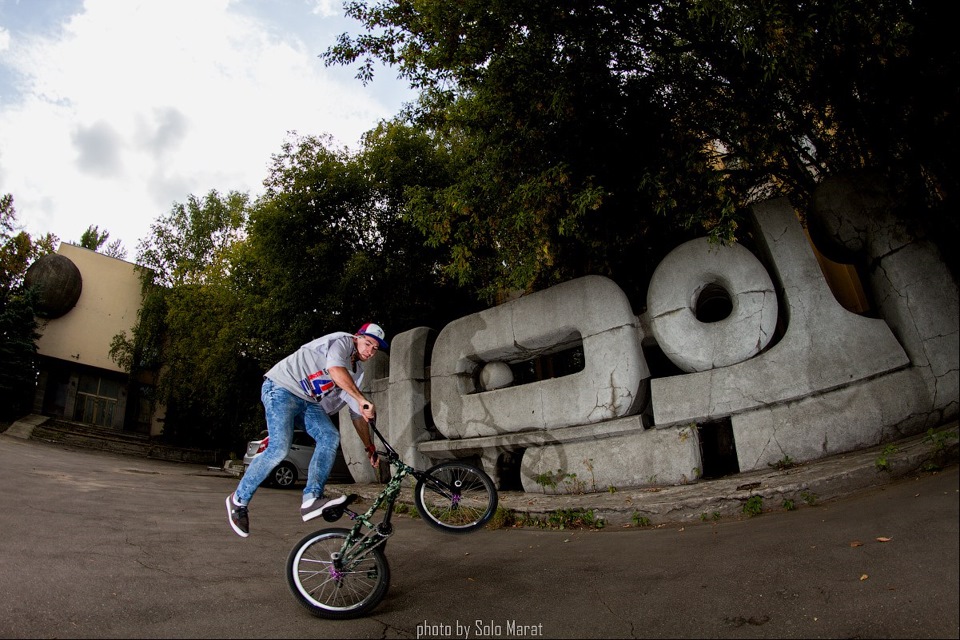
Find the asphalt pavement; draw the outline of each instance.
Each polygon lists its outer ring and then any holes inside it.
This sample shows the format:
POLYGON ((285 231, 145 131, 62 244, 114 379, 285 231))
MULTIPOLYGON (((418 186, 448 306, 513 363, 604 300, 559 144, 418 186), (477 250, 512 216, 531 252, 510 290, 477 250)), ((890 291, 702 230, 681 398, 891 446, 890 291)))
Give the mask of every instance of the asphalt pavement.
MULTIPOLYGON (((923 437, 815 463, 675 487, 546 496, 504 491, 500 503, 527 518, 527 525, 452 535, 435 531, 415 517, 399 516, 386 551, 393 572, 385 600, 366 618, 332 622, 310 616, 289 594, 284 574, 288 552, 301 537, 316 529, 345 524, 303 523, 298 517, 299 491, 262 488, 250 503, 251 537, 239 539, 226 522, 224 500, 238 480, 222 470, 79 449, 0 434, 0 638, 633 638, 660 637, 765 638, 957 638, 960 633, 960 488, 955 443, 943 449, 923 437), (601 529, 543 529, 532 522, 556 511, 590 511, 606 525, 601 529)), ((367 497, 377 486, 341 486, 367 497)))

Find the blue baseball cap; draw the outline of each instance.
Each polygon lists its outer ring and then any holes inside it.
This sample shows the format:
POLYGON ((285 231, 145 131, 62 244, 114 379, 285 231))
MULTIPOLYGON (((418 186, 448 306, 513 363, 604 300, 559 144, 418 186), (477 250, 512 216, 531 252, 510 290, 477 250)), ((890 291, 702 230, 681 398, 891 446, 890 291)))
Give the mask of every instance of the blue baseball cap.
POLYGON ((385 338, 385 332, 380 326, 374 323, 366 323, 358 330, 356 335, 362 335, 370 337, 376 340, 381 349, 388 350, 389 346, 385 338))

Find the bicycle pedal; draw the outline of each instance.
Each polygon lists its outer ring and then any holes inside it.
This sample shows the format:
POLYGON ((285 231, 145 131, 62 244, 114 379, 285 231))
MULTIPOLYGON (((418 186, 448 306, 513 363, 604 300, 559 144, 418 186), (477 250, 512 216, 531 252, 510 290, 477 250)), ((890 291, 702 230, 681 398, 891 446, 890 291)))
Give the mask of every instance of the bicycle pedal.
POLYGON ((333 507, 324 510, 322 516, 326 522, 335 522, 341 518, 347 510, 348 506, 357 500, 359 496, 356 494, 349 494, 343 502, 333 507))
POLYGON ((338 506, 338 507, 327 510, 324 511, 322 515, 323 519, 328 522, 335 522, 342 517, 344 512, 343 508, 338 506))

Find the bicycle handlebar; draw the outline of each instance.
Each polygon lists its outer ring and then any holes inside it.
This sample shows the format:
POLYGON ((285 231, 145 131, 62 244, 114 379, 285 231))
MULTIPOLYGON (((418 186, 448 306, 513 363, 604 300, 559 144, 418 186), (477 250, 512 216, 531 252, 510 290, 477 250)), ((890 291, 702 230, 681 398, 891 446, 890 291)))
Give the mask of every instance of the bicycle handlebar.
MULTIPOLYGON (((376 419, 367 421, 376 437, 380 440, 387 450, 385 453, 391 460, 400 460, 399 453, 396 451, 379 431, 376 427, 376 419)), ((363 407, 365 409, 369 408, 369 404, 364 404, 363 407)))

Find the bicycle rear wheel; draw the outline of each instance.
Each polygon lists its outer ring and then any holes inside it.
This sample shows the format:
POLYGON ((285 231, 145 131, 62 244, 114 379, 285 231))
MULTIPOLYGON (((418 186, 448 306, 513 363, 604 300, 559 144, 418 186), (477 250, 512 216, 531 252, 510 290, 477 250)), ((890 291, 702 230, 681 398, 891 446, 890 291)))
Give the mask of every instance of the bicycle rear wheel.
POLYGON ((330 619, 347 619, 361 616, 373 609, 385 597, 390 581, 390 572, 388 562, 381 548, 375 548, 364 553, 355 559, 335 560, 335 554, 339 554, 350 531, 344 529, 326 529, 309 534, 297 543, 288 557, 286 573, 288 584, 297 601, 315 616, 330 619))
POLYGON ((496 510, 498 497, 494 483, 484 471, 470 464, 450 460, 430 468, 419 478, 415 488, 415 507, 428 524, 441 530, 454 533, 466 533, 480 528, 488 522, 496 510))

